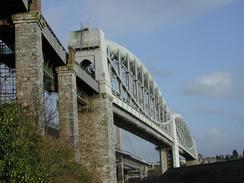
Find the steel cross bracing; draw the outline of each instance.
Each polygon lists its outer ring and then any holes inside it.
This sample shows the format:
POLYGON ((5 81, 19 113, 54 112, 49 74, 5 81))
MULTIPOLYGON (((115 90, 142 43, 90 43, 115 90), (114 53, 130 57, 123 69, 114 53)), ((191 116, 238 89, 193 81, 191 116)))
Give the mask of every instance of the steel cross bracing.
POLYGON ((174 122, 176 127, 177 136, 177 140, 179 144, 180 148, 189 153, 195 158, 196 152, 196 148, 188 127, 186 123, 183 118, 179 114, 175 119, 169 111, 160 93, 159 89, 155 86, 154 81, 147 71, 144 71, 144 65, 138 65, 136 59, 130 59, 128 55, 122 55, 119 49, 112 50, 108 45, 107 50, 107 56, 110 75, 111 79, 111 83, 113 95, 117 97, 138 112, 143 115, 159 127, 171 137, 174 138, 173 135, 172 123, 174 122))

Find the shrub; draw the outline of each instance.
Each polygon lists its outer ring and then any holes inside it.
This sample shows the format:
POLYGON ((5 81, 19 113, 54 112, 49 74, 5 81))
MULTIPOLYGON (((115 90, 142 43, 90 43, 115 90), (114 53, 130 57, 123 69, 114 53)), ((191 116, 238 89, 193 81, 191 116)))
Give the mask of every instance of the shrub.
POLYGON ((40 136, 36 132, 35 128, 32 122, 27 119, 23 114, 23 112, 14 104, 5 104, 0 106, 0 180, 3 182, 47 182, 48 175, 43 163, 40 158, 39 153, 40 146, 39 141, 40 136))
POLYGON ((90 183, 92 180, 87 171, 78 163, 74 161, 72 151, 65 143, 59 142, 59 140, 41 136, 37 131, 33 120, 28 119, 22 109, 21 109, 14 104, 2 104, 0 107, 0 182, 13 182, 23 183, 27 182, 29 183, 59 182, 57 183, 66 182, 75 183, 81 182, 90 183))
POLYGON ((67 182, 72 183, 76 183, 80 182, 85 183, 89 183, 93 182, 89 174, 82 166, 82 165, 73 160, 74 155, 71 149, 64 143, 59 141, 60 140, 49 138, 44 138, 41 150, 42 160, 46 162, 46 166, 49 171, 49 180, 50 182, 67 183, 67 182))

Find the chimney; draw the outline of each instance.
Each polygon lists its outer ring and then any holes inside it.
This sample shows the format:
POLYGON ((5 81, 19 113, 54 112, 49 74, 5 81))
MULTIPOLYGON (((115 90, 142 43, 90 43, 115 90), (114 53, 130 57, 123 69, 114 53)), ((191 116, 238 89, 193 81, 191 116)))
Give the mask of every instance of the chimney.
POLYGON ((41 12, 41 0, 30 0, 30 11, 37 11, 41 12))

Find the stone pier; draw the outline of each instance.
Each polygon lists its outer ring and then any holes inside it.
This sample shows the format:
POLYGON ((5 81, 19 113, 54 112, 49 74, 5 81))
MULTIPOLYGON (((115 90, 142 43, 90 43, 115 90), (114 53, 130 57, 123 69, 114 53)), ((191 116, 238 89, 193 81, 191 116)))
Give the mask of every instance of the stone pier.
POLYGON ((117 173, 118 171, 117 176, 117 183, 124 183, 125 176, 124 175, 124 170, 123 159, 122 155, 118 157, 117 168, 117 173))
POLYGON ((58 74, 58 84, 59 106, 59 110, 60 132, 60 139, 67 143, 74 149, 75 154, 75 158, 78 162, 80 158, 79 147, 78 122, 78 114, 77 101, 76 76, 73 70, 66 66, 62 66, 57 68, 56 69, 56 70, 58 74))
POLYGON ((16 77, 16 93, 17 103, 21 105, 27 109, 29 115, 35 118, 37 126, 41 133, 44 133, 44 107, 43 84, 43 61, 42 40, 41 25, 39 21, 40 14, 37 12, 30 12, 24 13, 17 14, 12 17, 15 28, 15 39, 16 77))
POLYGON ((80 144, 81 162, 88 170, 92 172, 94 177, 96 176, 103 183, 116 183, 116 166, 115 147, 114 124, 113 120, 112 103, 112 99, 110 95, 105 94, 101 94, 96 96, 88 98, 88 105, 83 107, 79 114, 79 122, 80 144))
POLYGON ((160 160, 160 173, 162 174, 167 171, 168 167, 169 169, 168 164, 168 153, 167 148, 158 148, 159 152, 160 160))

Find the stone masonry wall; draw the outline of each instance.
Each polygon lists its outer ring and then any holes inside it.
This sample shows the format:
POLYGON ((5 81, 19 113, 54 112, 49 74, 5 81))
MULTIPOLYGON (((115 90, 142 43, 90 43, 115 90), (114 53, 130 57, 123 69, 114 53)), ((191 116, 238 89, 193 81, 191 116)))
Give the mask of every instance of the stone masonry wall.
POLYGON ((112 99, 109 95, 105 94, 100 94, 99 96, 93 97, 88 98, 88 105, 84 107, 79 113, 79 122, 80 144, 81 162, 93 175, 97 177, 96 181, 104 183, 116 183, 116 169, 115 146, 114 127, 113 120, 112 103, 112 99))
POLYGON ((167 171, 169 167, 168 166, 168 159, 167 155, 168 157, 168 152, 166 147, 162 148, 159 148, 160 162, 160 173, 162 174, 167 171))
POLYGON ((78 162, 79 160, 79 152, 78 145, 79 141, 78 130, 78 118, 77 99, 76 78, 75 73, 70 69, 66 66, 61 66, 56 69, 56 70, 58 74, 58 83, 59 105, 59 110, 60 132, 60 139, 67 143, 74 149, 75 154, 75 158, 78 162))
POLYGON ((44 107, 43 103, 44 98, 43 93, 43 64, 42 41, 42 37, 40 24, 38 20, 39 14, 35 12, 31 12, 27 13, 19 14, 13 16, 13 20, 15 27, 15 40, 16 74, 16 92, 17 102, 27 109, 29 115, 34 116, 38 127, 41 133, 44 132, 44 116, 43 118, 44 107))

